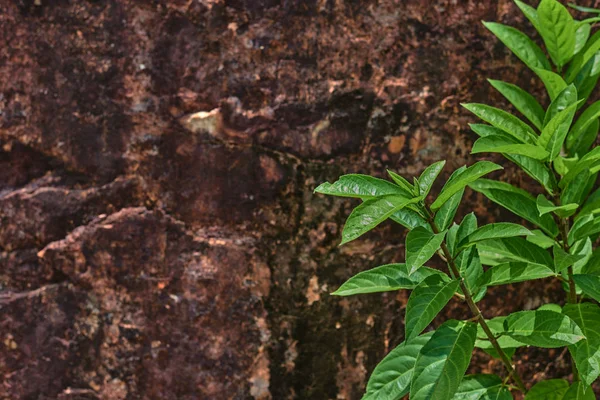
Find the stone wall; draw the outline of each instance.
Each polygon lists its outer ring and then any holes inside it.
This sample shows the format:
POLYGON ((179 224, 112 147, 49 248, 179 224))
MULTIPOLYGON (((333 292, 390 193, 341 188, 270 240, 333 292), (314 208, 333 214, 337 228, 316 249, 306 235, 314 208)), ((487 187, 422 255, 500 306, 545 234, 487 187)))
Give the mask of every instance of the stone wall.
MULTIPOLYGON (((385 263, 404 260, 404 230, 389 223, 345 247, 338 247, 342 224, 355 202, 312 195, 315 185, 352 171, 384 176, 386 167, 411 177, 439 158, 449 159, 443 175, 478 158, 468 154, 474 137, 466 125, 473 120, 458 104, 469 100, 505 104, 484 79, 503 79, 542 94, 542 85, 480 24, 481 20, 502 21, 534 32, 510 1, 324 0, 124 0, 90 1, 50 0, 0 0, 0 399, 359 399, 369 374, 379 359, 404 338, 402 316, 408 293, 400 292, 341 299, 328 294, 353 273, 385 263)), ((488 316, 563 298, 559 288, 551 282, 495 289, 485 304, 488 316), (518 297, 525 292, 534 298, 526 303, 518 297)), ((567 376, 570 368, 563 353, 521 351, 519 368, 530 382, 545 375, 567 376)), ((468 190, 460 214, 475 211, 482 221, 515 219, 468 190)), ((472 371, 501 371, 501 365, 478 353, 472 363, 472 371)), ((510 165, 495 177, 536 188, 510 165)), ((464 316, 466 308, 453 302, 443 318, 464 316)))

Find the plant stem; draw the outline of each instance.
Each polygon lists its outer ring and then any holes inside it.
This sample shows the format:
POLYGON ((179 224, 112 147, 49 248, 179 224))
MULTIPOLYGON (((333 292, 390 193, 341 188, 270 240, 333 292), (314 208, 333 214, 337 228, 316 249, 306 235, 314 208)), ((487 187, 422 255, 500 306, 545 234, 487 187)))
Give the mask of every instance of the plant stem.
MULTIPOLYGON (((562 246, 564 251, 569 254, 570 250, 568 242, 569 218, 559 218, 559 225, 562 241, 562 246)), ((576 286, 573 277, 573 267, 569 266, 567 270, 569 291, 567 299, 568 303, 576 304, 578 301, 576 291, 576 286)), ((571 362, 573 377, 573 381, 579 381, 579 376, 578 371, 574 359, 571 355, 571 362)))
MULTIPOLYGON (((496 338, 487 324, 480 310, 474 301, 471 293, 469 289, 466 285, 463 278, 447 245, 445 239, 440 246, 442 250, 448 266, 452 274, 459 279, 459 284, 465 298, 467 304, 488 338, 493 347, 500 356, 503 363, 509 374, 523 393, 527 393, 527 390, 519 375, 513 367, 510 359, 503 350, 499 344, 496 338)), ((427 219, 434 233, 438 234, 440 231, 434 220, 434 215, 426 205, 425 209, 428 215, 427 219)))
MULTIPOLYGON (((568 218, 559 218, 559 224, 562 240, 562 245, 563 249, 566 253, 570 252, 568 241, 568 237, 569 223, 568 218)), ((576 287, 573 278, 573 267, 569 266, 567 270, 569 291, 568 298, 568 303, 577 303, 576 287)))

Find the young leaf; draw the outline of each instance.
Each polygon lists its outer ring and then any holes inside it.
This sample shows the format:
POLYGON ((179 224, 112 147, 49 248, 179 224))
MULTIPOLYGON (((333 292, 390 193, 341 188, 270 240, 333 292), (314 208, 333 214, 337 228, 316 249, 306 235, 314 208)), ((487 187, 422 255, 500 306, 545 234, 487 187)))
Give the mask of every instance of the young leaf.
POLYGON ((559 155, 568 132, 571 123, 575 113, 576 109, 578 103, 574 103, 553 117, 550 121, 544 128, 538 140, 538 145, 545 148, 550 152, 550 160, 554 160, 559 155))
POLYGON ((536 310, 534 311, 523 311, 511 314, 506 319, 504 323, 504 334, 509 336, 525 344, 531 345, 544 348, 553 348, 560 347, 576 343, 585 338, 581 330, 574 321, 567 316, 556 312, 545 310, 536 310))
POLYGON ((568 135, 566 143, 567 149, 572 149, 577 146, 575 145, 582 140, 581 136, 584 135, 588 127, 597 121, 600 116, 600 101, 599 101, 592 104, 582 113, 573 126, 571 130, 568 135))
POLYGON ((542 0, 537 10, 539 19, 540 31, 550 55, 555 64, 560 68, 567 63, 574 54, 575 46, 575 24, 573 18, 565 7, 556 0, 542 0))
POLYGON ((497 80, 488 79, 491 85, 497 90, 520 112, 538 129, 541 130, 543 126, 544 112, 543 108, 533 96, 516 85, 497 80))
POLYGON ((553 100, 567 87, 567 83, 563 79, 561 76, 551 71, 544 69, 537 68, 533 70, 543 82, 549 95, 551 100, 553 100))
POLYGON ((496 36, 522 61, 531 69, 543 69, 550 70, 551 68, 550 64, 543 52, 529 37, 519 30, 512 27, 497 23, 488 22, 484 22, 485 27, 491 31, 496 36))
POLYGON ((368 199, 354 209, 348 218, 342 232, 342 241, 340 245, 347 243, 355 239, 374 228, 392 215, 397 211, 405 207, 410 204, 415 203, 421 200, 420 198, 410 199, 401 195, 394 194, 368 199))
POLYGON ((499 129, 523 143, 536 144, 537 136, 531 127, 513 115, 507 112, 497 108, 483 104, 475 103, 463 103, 462 106, 484 121, 499 129))
POLYGON ((466 399, 473 400, 512 400, 513 398, 507 386, 504 385, 502 379, 496 375, 482 374, 478 374, 476 375, 468 375, 464 377, 460 384, 458 389, 453 398, 453 400, 462 400, 466 399))
POLYGON ((354 174, 342 175, 336 182, 332 183, 327 182, 323 183, 316 188, 313 192, 329 195, 344 197, 359 198, 363 200, 367 200, 379 196, 391 194, 398 194, 412 197, 412 193, 408 193, 390 182, 366 175, 354 174))
POLYGON ((428 399, 445 400, 452 399, 469 364, 474 346, 477 330, 477 324, 470 322, 462 322, 451 320, 440 326, 429 341, 421 350, 416 361, 410 389, 411 400, 424 400, 428 399))
POLYGON ((525 397, 525 400, 563 400, 565 395, 569 388, 569 384, 566 380, 560 379, 552 379, 550 380, 540 381, 532 387, 525 397))
POLYGON ((533 145, 520 143, 517 140, 510 137, 494 135, 496 136, 489 136, 478 139, 473 145, 471 152, 471 154, 476 154, 485 152, 514 154, 526 156, 538 160, 544 160, 548 158, 549 154, 544 148, 537 145, 533 145))
POLYGON ((586 338, 573 345, 569 345, 569 350, 574 360, 581 379, 586 385, 590 385, 597 379, 600 374, 600 309, 597 304, 587 303, 579 304, 567 304, 563 309, 563 313, 571 318, 581 329, 586 338))
POLYGON ((574 274, 573 278, 575 282, 582 290, 584 294, 590 297, 599 302, 600 302, 600 276, 595 275, 581 274, 574 274))
POLYGON ((430 268, 424 267, 420 268, 412 274, 409 274, 409 267, 405 264, 387 264, 365 271, 361 272, 352 277, 343 284, 332 295, 342 296, 391 291, 402 289, 413 289, 426 278, 433 275, 447 277, 442 272, 430 268))
POLYGON ((417 337, 412 340, 403 342, 388 354, 375 368, 367 384, 365 395, 362 400, 372 400, 399 399, 408 394, 416 359, 423 346, 431 339, 433 332, 428 333, 417 337))
POLYGON ((469 184, 481 177, 493 171, 503 169, 502 167, 494 163, 487 161, 479 161, 466 169, 459 175, 446 187, 441 191, 437 198, 431 206, 434 211, 438 209, 456 193, 465 188, 469 184))
POLYGON ((558 228, 551 216, 545 215, 540 217, 535 200, 529 193, 521 189, 516 188, 508 183, 494 181, 486 179, 480 179, 469 185, 474 190, 483 194, 492 201, 504 207, 510 211, 540 227, 544 232, 552 237, 556 237, 558 233, 558 228))
POLYGON ((511 223, 494 223, 486 225, 479 228, 470 234, 461 241, 458 246, 459 250, 485 240, 531 235, 533 233, 521 225, 511 223))
POLYGON ((406 263, 409 268, 409 275, 413 274, 418 269, 433 256, 440 247, 445 235, 445 231, 435 234, 419 227, 409 232, 406 238, 406 263))
MULTIPOLYGON (((464 193, 464 188, 456 193, 447 201, 442 206, 436 213, 434 220, 439 229, 446 230, 452 223, 456 214, 459 205, 461 200, 464 193)), ((463 166, 458 169, 454 171, 442 189, 442 191, 449 185, 465 170, 466 170, 466 166, 463 166)))
POLYGON ((456 280, 448 282, 437 276, 433 275, 422 281, 412 292, 407 303, 406 314, 406 332, 405 337, 409 340, 419 335, 443 308, 452 297, 458 288, 459 282, 456 280))
POLYGON ((419 183, 419 195, 425 198, 428 194, 435 180, 445 165, 446 161, 438 161, 425 169, 418 179, 419 183))
POLYGON ((406 192, 411 194, 414 193, 414 188, 406 179, 401 176, 390 170, 387 170, 388 174, 396 184, 406 192))
POLYGON ((540 216, 553 212, 562 218, 568 217, 574 214, 579 205, 577 204, 567 204, 559 206, 555 206, 551 201, 547 200, 545 196, 540 194, 537 198, 536 203, 537 208, 540 216))
POLYGON ((537 264, 529 264, 521 262, 513 262, 511 263, 501 264, 488 269, 481 278, 479 284, 481 285, 492 286, 508 284, 532 280, 545 278, 556 275, 554 271, 548 267, 537 264))

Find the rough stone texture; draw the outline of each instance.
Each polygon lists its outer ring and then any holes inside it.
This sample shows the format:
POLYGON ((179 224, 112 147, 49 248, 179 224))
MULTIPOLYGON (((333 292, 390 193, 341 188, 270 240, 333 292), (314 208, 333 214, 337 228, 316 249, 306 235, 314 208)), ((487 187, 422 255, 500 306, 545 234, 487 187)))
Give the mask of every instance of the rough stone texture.
MULTIPOLYGON (((0 399, 358 399, 376 362, 403 338, 402 312, 408 296, 404 292, 340 299, 327 294, 356 271, 403 259, 404 230, 389 223, 346 247, 337 247, 343 222, 354 202, 312 195, 315 185, 351 171, 383 175, 386 167, 411 176, 433 161, 449 158, 444 175, 476 158, 468 154, 473 138, 466 125, 472 118, 458 104, 467 101, 503 102, 484 81, 487 76, 509 81, 541 94, 542 85, 481 26, 480 20, 503 21, 533 32, 510 1, 290 0, 208 0, 138 1, 0 0, 0 399)), ((544 301, 562 301, 561 289, 551 281, 492 290, 484 307, 489 316, 537 306, 544 301)), ((529 383, 547 376, 569 376, 570 368, 565 354, 522 349, 518 368, 529 383)), ((459 214, 475 211, 482 221, 513 219, 470 191, 459 214)), ((474 356, 471 371, 503 371, 500 365, 481 353, 474 356)), ((508 165, 497 177, 537 189, 508 165)), ((462 317, 466 311, 463 304, 452 303, 444 317, 462 317)))

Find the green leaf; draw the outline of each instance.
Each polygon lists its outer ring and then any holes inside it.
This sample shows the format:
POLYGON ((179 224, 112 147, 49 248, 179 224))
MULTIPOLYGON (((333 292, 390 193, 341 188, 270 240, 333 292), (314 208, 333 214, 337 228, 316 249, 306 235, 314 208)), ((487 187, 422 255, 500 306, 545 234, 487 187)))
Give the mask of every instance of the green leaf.
POLYGON ((313 192, 329 195, 344 197, 359 198, 363 200, 367 200, 379 196, 391 194, 399 194, 405 196, 410 193, 410 197, 412 197, 412 193, 406 191, 387 181, 366 175, 354 174, 342 175, 336 182, 332 183, 327 182, 323 183, 316 188, 313 192))
POLYGON ((546 199, 546 197, 540 194, 537 198, 536 203, 540 216, 553 212, 554 213, 562 218, 565 218, 574 214, 579 205, 577 204, 567 204, 559 206, 554 205, 553 203, 546 199))
POLYGON ((574 103, 562 111, 561 111, 554 117, 550 121, 544 128, 538 140, 538 145, 545 148, 549 151, 551 161, 559 155, 568 132, 569 128, 574 116, 576 109, 578 103, 574 103))
POLYGON ((586 385, 581 382, 574 382, 570 387, 563 398, 563 400, 596 400, 596 396, 595 396, 593 391, 589 385, 586 385))
POLYGON ((523 62, 531 69, 551 69, 550 63, 545 56, 543 51, 526 35, 522 32, 512 27, 497 23, 487 22, 482 23, 496 36, 523 62))
MULTIPOLYGON (((573 126, 567 138, 566 147, 570 150, 576 148, 579 143, 583 140, 587 141, 585 148, 587 151, 587 147, 593 143, 593 140, 586 139, 585 136, 587 130, 592 124, 597 123, 600 116, 600 101, 597 101, 589 106, 579 117, 573 126)), ((594 141, 597 134, 597 128, 593 137, 594 141)))
POLYGON ((538 230, 532 230, 532 235, 526 237, 527 241, 536 245, 542 248, 546 249, 553 246, 556 242, 551 238, 545 235, 542 231, 538 230))
POLYGON ((390 216, 390 219, 399 224, 403 226, 409 230, 413 230, 417 227, 422 227, 426 229, 431 230, 430 226, 426 220, 416 212, 407 208, 400 209, 390 216))
POLYGON ((533 311, 523 311, 511 314, 506 319, 504 323, 504 333, 522 343, 544 348, 554 348, 576 343, 585 338, 581 330, 574 321, 567 316, 556 312, 545 310, 537 310, 533 311))
POLYGON ((513 84, 497 80, 488 79, 491 85, 497 90, 522 114, 537 128, 541 130, 543 126, 544 112, 543 108, 533 96, 519 87, 513 84))
MULTIPOLYGON (((589 170, 582 170, 578 175, 578 176, 569 183, 561 195, 560 198, 562 204, 579 203, 587 196, 589 187, 590 175, 589 170)), ((566 216, 572 215, 571 213, 566 216)), ((594 179, 595 182, 595 176, 594 179)))
POLYGON ((414 193, 414 188, 406 179, 401 176, 390 170, 387 170, 388 174, 397 185, 401 188, 407 193, 414 193))
POLYGON ((560 379, 550 379, 552 380, 541 381, 534 385, 530 390, 525 397, 525 400, 563 400, 564 396, 567 392, 569 388, 569 384, 566 380, 560 379))
POLYGON ((510 137, 502 136, 489 136, 478 139, 473 145, 471 154, 476 154, 485 152, 514 154, 526 156, 538 160, 544 160, 548 158, 549 154, 544 148, 537 145, 533 145, 520 143, 517 140, 510 137))
POLYGON ((432 268, 423 267, 409 275, 409 267, 405 264, 387 264, 372 269, 361 272, 352 277, 343 284, 331 295, 343 296, 400 290, 401 289, 413 289, 426 278, 430 276, 446 276, 441 272, 432 268))
MULTIPOLYGON (((490 320, 485 320, 488 326, 496 338, 499 345, 507 354, 510 352, 514 352, 514 349, 525 346, 524 344, 508 336, 502 336, 504 329, 504 322, 507 317, 503 316, 497 317, 490 320)), ((479 323, 477 330, 477 339, 475 345, 476 347, 480 348, 489 354, 496 358, 500 358, 498 353, 495 350, 486 333, 479 323)))
POLYGON ((405 207, 410 204, 415 203, 421 200, 420 198, 410 199, 401 195, 386 195, 370 199, 365 201, 354 209, 348 218, 342 232, 342 241, 340 245, 347 243, 355 239, 374 228, 392 215, 397 211, 405 207))
POLYGON ((408 393, 412 377, 416 359, 423 346, 431 339, 433 332, 431 332, 417 337, 412 340, 403 342, 388 354, 375 368, 367 384, 366 393, 362 400, 378 400, 399 399, 408 393))
POLYGON ((433 275, 422 281, 412 292, 409 298, 406 310, 406 338, 409 340, 417 336, 426 328, 452 297, 458 288, 459 282, 456 280, 448 282, 437 276, 433 275))
POLYGON ((406 263, 409 268, 409 276, 413 273, 432 257, 439 248, 444 238, 446 231, 436 234, 419 227, 407 233, 406 242, 406 263))
POLYGON ((577 216, 576 220, 584 216, 594 214, 596 210, 600 209, 600 189, 597 189, 588 197, 581 210, 577 216))
POLYGON ((574 265, 577 261, 584 257, 580 255, 576 254, 570 254, 565 252, 561 247, 554 243, 553 249, 554 261, 554 271, 559 273, 566 269, 570 266, 574 265))
POLYGON ((460 384, 458 389, 452 400, 512 400, 513 398, 509 390, 503 383, 502 379, 496 375, 484 374, 479 374, 475 375, 468 375, 464 377, 460 384))
POLYGON ((598 217, 593 219, 586 217, 577 220, 569 232, 568 237, 568 241, 569 245, 573 245, 576 242, 587 237, 594 235, 600 232, 600 217, 598 217))
MULTIPOLYGON (((513 154, 514 155, 503 154, 503 156, 520 167, 532 178, 542 184, 549 194, 553 194, 554 189, 557 185, 553 173, 546 165, 539 161, 525 156, 513 154)), ((469 124, 472 130, 479 135, 483 137, 493 135, 506 136, 506 133, 500 129, 495 127, 483 124, 469 124)))
POLYGON ((513 263, 502 264, 489 268, 481 278, 480 283, 481 285, 492 286, 508 284, 532 280, 545 278, 556 275, 554 271, 548 267, 537 264, 529 264, 521 262, 511 262, 513 263))
POLYGON ((567 82, 573 82, 577 75, 582 69, 596 54, 600 48, 600 35, 598 31, 591 36, 582 50, 575 56, 570 65, 565 75, 567 82))
POLYGON ((427 196, 435 180, 445 165, 446 161, 442 160, 435 163, 427 167, 423 172, 418 179, 419 183, 419 194, 424 198, 427 196))
POLYGON ((578 98, 577 95, 577 91, 575 85, 571 84, 561 91, 557 97, 552 101, 545 114, 543 122, 543 126, 545 126, 558 114, 569 106, 577 102, 578 98))
POLYGON ((494 223, 485 225, 479 228, 469 235, 458 244, 458 249, 464 248, 485 240, 531 235, 532 232, 519 224, 509 223, 494 223))
POLYGON ((535 199, 527 192, 521 189, 516 188, 510 184, 486 179, 480 179, 469 185, 474 190, 483 194, 489 199, 521 217, 540 227, 544 232, 552 237, 556 237, 558 233, 558 229, 552 217, 548 215, 540 216, 537 207, 535 199))
POLYGON ((597 379, 600 374, 600 309, 597 304, 589 303, 581 303, 579 304, 567 304, 563 309, 563 313, 571 318, 581 329, 586 338, 568 347, 576 366, 580 377, 586 385, 590 385, 597 379))
POLYGON ((574 54, 575 46, 575 23, 572 17, 566 8, 556 0, 542 0, 537 10, 539 19, 540 31, 546 45, 546 47, 554 63, 560 68, 566 64, 574 54))
POLYGON ((551 100, 553 100, 567 87, 567 83, 563 79, 561 76, 551 71, 544 69, 537 68, 533 70, 543 82, 549 95, 551 100))
POLYGON ((532 24, 539 33, 541 29, 539 19, 537 12, 537 11, 534 7, 530 6, 529 5, 518 0, 515 0, 516 5, 520 8, 523 13, 532 24))
POLYGON ((553 268, 553 260, 549 253, 545 250, 535 245, 528 242, 524 239, 519 237, 511 237, 507 238, 490 240, 477 244, 480 252, 493 253, 505 262, 521 262, 540 265, 550 268, 553 268))
POLYGON ((574 50, 573 55, 578 54, 584 47, 590 35, 591 31, 591 25, 588 23, 579 23, 575 35, 575 46, 574 50))
POLYGON ((600 14, 600 9, 596 9, 591 7, 586 7, 577 5, 573 3, 569 3, 568 5, 569 7, 582 12, 592 13, 596 13, 600 14))
POLYGON ((475 323, 450 320, 446 322, 435 332, 430 340, 421 350, 417 358, 410 388, 411 400, 427 400, 431 399, 442 400, 448 400, 452 398, 457 390, 470 361, 477 331, 475 323))
POLYGON ((523 143, 536 144, 537 136, 531 127, 513 115, 505 111, 488 105, 476 103, 463 103, 462 106, 484 121, 508 134, 523 143))
MULTIPOLYGON (((588 152, 590 148, 594 143, 598 135, 600 127, 600 120, 596 119, 591 122, 580 135, 576 137, 569 148, 567 143, 569 154, 576 155, 582 155, 588 152)), ((567 140, 567 142, 569 138, 569 134, 567 140)))
MULTIPOLYGON (((449 200, 445 202, 435 215, 434 220, 439 229, 445 230, 452 224, 464 192, 464 188, 453 195, 449 200)), ((461 174, 466 170, 466 166, 463 166, 454 171, 442 189, 442 192, 448 186, 461 174)))
POLYGON ((469 184, 481 177, 493 171, 503 169, 502 167, 494 163, 487 161, 479 161, 466 169, 461 173, 446 187, 441 191, 437 198, 431 206, 434 211, 438 209, 456 193, 465 188, 469 184))
POLYGON ((596 275, 580 274, 574 274, 573 278, 575 282, 582 290, 584 294, 590 297, 599 302, 600 302, 600 276, 596 275))
POLYGON ((600 147, 596 147, 586 154, 576 163, 572 167, 567 174, 563 177, 559 183, 559 187, 564 189, 580 172, 584 170, 588 170, 592 173, 598 172, 598 168, 600 164, 600 147))

